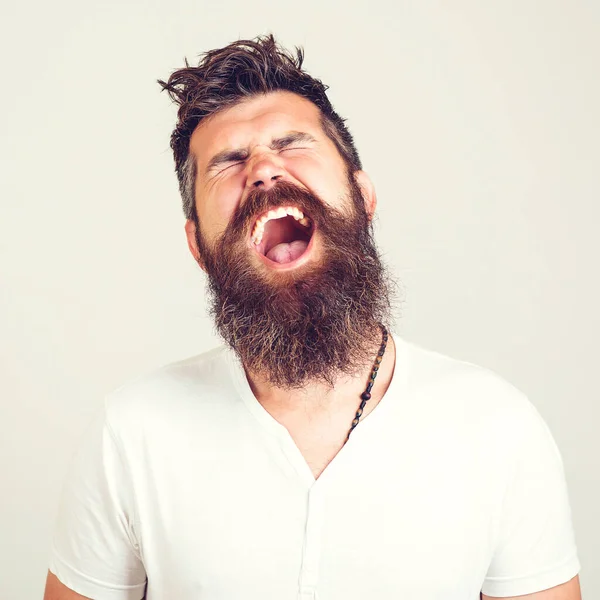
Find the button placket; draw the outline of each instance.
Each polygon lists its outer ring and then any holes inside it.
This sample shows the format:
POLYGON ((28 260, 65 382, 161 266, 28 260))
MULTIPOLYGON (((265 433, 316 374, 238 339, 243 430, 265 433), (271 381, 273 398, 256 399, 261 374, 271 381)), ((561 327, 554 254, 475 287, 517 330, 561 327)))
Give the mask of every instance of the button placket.
POLYGON ((310 489, 308 496, 307 518, 301 570, 300 575, 298 600, 314 600, 316 597, 316 588, 318 583, 319 571, 319 564, 321 552, 321 539, 324 514, 324 509, 323 494, 320 485, 316 484, 310 489))

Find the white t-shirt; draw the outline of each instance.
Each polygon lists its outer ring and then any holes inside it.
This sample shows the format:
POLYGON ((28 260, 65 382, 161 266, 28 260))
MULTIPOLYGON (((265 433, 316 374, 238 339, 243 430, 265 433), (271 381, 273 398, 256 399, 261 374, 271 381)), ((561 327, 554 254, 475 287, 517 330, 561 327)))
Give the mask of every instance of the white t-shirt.
POLYGON ((145 594, 148 600, 392 600, 478 600, 480 591, 495 597, 523 595, 553 587, 572 579, 580 570, 561 455, 546 424, 530 400, 493 372, 419 347, 394 335, 397 351, 395 370, 389 389, 375 409, 358 423, 349 440, 316 481, 289 433, 255 399, 236 356, 224 347, 175 363, 130 382, 108 396, 101 413, 86 432, 71 464, 56 522, 49 568, 66 586, 96 600, 140 600, 145 594))

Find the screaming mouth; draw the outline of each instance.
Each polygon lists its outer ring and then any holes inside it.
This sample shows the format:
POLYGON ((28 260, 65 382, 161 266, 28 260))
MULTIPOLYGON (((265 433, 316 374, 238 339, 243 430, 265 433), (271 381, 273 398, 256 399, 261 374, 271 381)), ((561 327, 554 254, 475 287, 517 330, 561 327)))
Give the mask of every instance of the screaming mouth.
POLYGON ((259 217, 254 226, 251 236, 252 243, 257 252, 271 261, 282 264, 289 263, 296 260, 306 252, 314 230, 312 220, 308 217, 298 208, 294 206, 283 206, 271 210, 259 217))

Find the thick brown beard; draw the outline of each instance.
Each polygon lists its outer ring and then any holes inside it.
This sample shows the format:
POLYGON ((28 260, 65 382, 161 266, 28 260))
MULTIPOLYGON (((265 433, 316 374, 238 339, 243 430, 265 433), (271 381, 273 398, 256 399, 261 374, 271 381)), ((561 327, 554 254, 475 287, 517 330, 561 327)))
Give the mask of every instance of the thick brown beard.
POLYGON ((391 286, 373 240, 372 226, 368 218, 360 190, 354 178, 349 176, 350 201, 346 211, 340 212, 329 207, 317 197, 287 182, 279 183, 268 191, 255 190, 238 209, 213 249, 204 244, 197 226, 196 238, 206 269, 211 299, 210 311, 219 334, 237 354, 245 367, 274 386, 286 389, 299 388, 310 382, 325 383, 332 386, 341 375, 356 375, 372 362, 381 337, 380 323, 389 323, 391 286), (266 274, 253 265, 246 239, 257 217, 270 208, 289 204, 297 206, 316 224, 322 245, 322 260, 317 264, 312 262, 287 274, 266 274))

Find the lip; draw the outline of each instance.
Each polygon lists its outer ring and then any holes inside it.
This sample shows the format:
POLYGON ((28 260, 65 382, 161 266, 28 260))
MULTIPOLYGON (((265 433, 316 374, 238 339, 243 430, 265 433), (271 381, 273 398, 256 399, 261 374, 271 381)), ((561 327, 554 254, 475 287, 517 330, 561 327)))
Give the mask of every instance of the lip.
POLYGON ((310 256, 313 249, 313 241, 318 229, 313 221, 313 227, 312 234, 306 249, 303 254, 293 261, 286 263, 279 263, 271 260, 257 250, 255 245, 249 239, 249 245, 254 253, 256 254, 261 262, 271 269, 281 271, 291 270, 300 267, 309 261, 311 257, 310 256))

